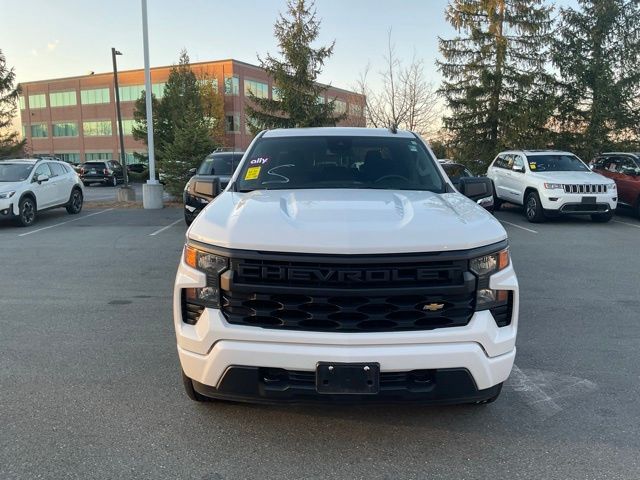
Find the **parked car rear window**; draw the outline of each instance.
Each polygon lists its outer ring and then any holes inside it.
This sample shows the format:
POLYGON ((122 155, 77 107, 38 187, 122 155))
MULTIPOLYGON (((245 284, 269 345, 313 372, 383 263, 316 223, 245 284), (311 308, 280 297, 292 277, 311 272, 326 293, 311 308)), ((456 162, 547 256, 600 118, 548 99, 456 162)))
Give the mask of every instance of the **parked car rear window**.
POLYGON ((546 155, 528 155, 527 157, 531 171, 538 171, 542 172, 547 171, 589 171, 589 168, 577 157, 573 155, 563 154, 550 154, 546 155))
POLYGON ((218 155, 214 154, 205 158, 205 159, 200 166, 197 173, 201 175, 220 175, 231 176, 242 157, 242 154, 226 154, 218 155))
POLYGON ((0 162, 0 182, 14 182, 23 181, 27 179, 33 168, 33 164, 24 164, 8 163, 0 162))
POLYGON ((87 162, 82 165, 85 170, 88 169, 94 168, 95 169, 102 169, 106 168, 106 166, 105 162, 87 162))
POLYGON ((242 191, 261 189, 297 189, 326 188, 381 189, 429 191, 443 193, 446 187, 433 159, 421 142, 413 138, 367 137, 350 136, 328 136, 324 137, 296 137, 264 138, 257 142, 249 153, 237 180, 236 189, 242 191))

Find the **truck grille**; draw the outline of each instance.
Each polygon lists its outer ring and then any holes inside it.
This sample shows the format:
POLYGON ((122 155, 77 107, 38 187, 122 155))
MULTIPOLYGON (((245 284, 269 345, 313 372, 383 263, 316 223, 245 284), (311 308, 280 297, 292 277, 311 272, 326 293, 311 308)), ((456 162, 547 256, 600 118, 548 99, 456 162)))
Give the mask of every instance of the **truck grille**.
POLYGON ((400 263, 379 263, 351 264, 324 262, 281 261, 270 259, 231 259, 231 278, 227 284, 222 283, 221 311, 229 323, 233 324, 275 329, 338 332, 375 332, 425 330, 466 325, 474 314, 476 279, 467 269, 467 260, 438 261, 426 262, 423 257, 402 259, 400 263))
POLYGON ((591 194, 600 193, 607 193, 607 185, 603 184, 565 184, 563 185, 565 193, 591 194))

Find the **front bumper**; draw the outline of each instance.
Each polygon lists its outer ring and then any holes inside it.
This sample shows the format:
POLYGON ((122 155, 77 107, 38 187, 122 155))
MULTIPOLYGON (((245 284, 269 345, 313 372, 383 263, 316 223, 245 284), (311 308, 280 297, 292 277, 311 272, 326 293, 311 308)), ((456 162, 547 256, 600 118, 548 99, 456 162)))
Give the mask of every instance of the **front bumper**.
POLYGON ((613 193, 600 194, 566 193, 563 190, 557 189, 555 190, 544 190, 540 192, 540 199, 544 210, 560 215, 567 214, 590 214, 605 213, 616 210, 617 205, 617 191, 613 193), (589 203, 584 203, 582 199, 587 197, 593 200, 589 203))
MULTIPOLYGON (((181 293, 182 288, 203 287, 207 282, 204 274, 188 266, 181 260, 176 279, 174 294, 174 320, 179 358, 185 375, 194 381, 194 387, 204 395, 236 399, 249 399, 263 401, 298 401, 317 396, 324 401, 334 401, 334 395, 315 394, 310 388, 300 392, 290 387, 288 394, 275 394, 264 390, 259 382, 261 369, 276 369, 313 374, 318 362, 352 363, 379 362, 381 374, 422 370, 436 371, 436 386, 425 392, 395 392, 394 399, 411 401, 419 399, 430 403, 451 402, 488 398, 508 377, 514 362, 519 302, 517 280, 512 265, 491 277, 490 288, 513 291, 513 312, 511 324, 499 328, 489 311, 477 311, 466 326, 421 331, 356 333, 315 332, 292 330, 278 330, 229 324, 219 309, 206 308, 195 325, 182 322, 181 293), (447 388, 447 371, 464 371, 470 380, 462 390, 447 388), (227 383, 239 366, 244 373, 237 378, 245 378, 249 383, 240 388, 237 381, 227 383)), ((366 396, 368 400, 383 399, 382 392, 375 396, 366 396)))
POLYGON ((0 199, 0 218, 9 218, 13 217, 14 213, 14 209, 13 198, 8 199, 0 199))

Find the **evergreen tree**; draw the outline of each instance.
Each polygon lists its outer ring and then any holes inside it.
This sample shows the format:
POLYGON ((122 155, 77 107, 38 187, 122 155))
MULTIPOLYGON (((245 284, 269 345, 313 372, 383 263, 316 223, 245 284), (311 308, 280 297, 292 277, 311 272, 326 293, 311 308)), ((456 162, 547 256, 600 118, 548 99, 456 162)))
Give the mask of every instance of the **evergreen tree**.
MULTIPOLYGON (((189 169, 197 167, 204 158, 215 149, 216 144, 212 138, 213 120, 209 115, 211 111, 211 98, 205 103, 201 90, 201 86, 190 66, 190 61, 186 51, 182 51, 178 65, 173 67, 166 82, 162 98, 154 102, 153 111, 155 152, 159 170, 163 175, 167 190, 174 195, 179 195, 183 189, 189 169)), ((135 138, 146 140, 147 129, 146 120, 146 107, 144 93, 137 102, 134 117, 138 121, 133 133, 135 138)))
POLYGON ((551 28, 550 8, 544 5, 544 0, 450 0, 445 17, 459 33, 458 37, 448 40, 439 38, 439 47, 444 60, 437 62, 444 79, 441 89, 451 114, 443 120, 452 137, 452 143, 458 159, 488 163, 502 148, 529 148, 542 146, 547 142, 546 127, 553 106, 552 87, 545 69, 548 58, 549 33, 551 28))
POLYGON ((335 101, 320 102, 318 98, 327 91, 327 87, 317 84, 316 80, 321 72, 325 62, 332 54, 335 41, 329 46, 313 48, 312 44, 319 36, 320 22, 316 18, 313 2, 302 0, 289 0, 287 6, 287 17, 281 14, 274 27, 275 36, 278 41, 281 60, 268 54, 264 60, 258 58, 261 65, 271 77, 277 90, 276 99, 258 98, 250 91, 251 105, 247 106, 246 111, 251 128, 254 133, 266 128, 280 128, 326 126, 334 126, 339 121, 345 118, 346 114, 337 115, 334 111, 335 101))
POLYGON ((12 124, 17 111, 17 101, 19 93, 18 88, 14 88, 15 76, 13 68, 8 69, 6 65, 6 60, 4 55, 0 49, 0 159, 13 157, 20 154, 23 149, 25 144, 25 140, 20 140, 19 133, 14 130, 12 124))
POLYGON ((579 0, 580 9, 568 8, 562 9, 558 36, 553 45, 553 62, 559 73, 559 90, 557 116, 558 143, 565 148, 574 150, 586 160, 591 160, 595 154, 607 149, 640 148, 640 2, 631 0, 579 0))

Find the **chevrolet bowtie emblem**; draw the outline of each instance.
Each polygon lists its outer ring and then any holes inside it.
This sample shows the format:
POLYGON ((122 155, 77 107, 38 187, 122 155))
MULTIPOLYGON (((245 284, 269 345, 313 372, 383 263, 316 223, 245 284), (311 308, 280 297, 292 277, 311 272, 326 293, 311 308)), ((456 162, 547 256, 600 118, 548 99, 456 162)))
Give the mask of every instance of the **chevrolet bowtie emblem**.
POLYGON ((433 303, 429 304, 425 304, 423 307, 423 310, 428 310, 433 312, 438 311, 444 308, 444 304, 440 303, 433 303))

